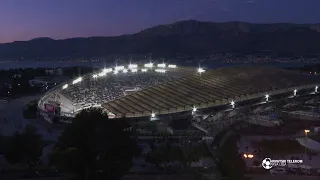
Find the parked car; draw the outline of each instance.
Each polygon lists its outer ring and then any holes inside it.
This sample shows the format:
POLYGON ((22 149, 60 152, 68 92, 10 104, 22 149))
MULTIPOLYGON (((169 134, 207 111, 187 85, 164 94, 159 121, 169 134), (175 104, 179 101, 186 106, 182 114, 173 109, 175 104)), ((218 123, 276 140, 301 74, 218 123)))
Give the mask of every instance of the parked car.
POLYGON ((286 174, 287 172, 285 168, 273 168, 275 169, 271 169, 270 172, 271 175, 277 175, 286 174))

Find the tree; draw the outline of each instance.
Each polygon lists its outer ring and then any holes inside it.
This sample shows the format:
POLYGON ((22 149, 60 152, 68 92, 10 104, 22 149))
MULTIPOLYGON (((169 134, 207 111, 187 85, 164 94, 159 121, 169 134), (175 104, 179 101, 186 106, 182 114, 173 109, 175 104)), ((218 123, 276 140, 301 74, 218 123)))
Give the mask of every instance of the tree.
POLYGON ((55 148, 52 158, 52 162, 57 166, 66 170, 75 176, 76 179, 90 180, 105 179, 112 179, 116 180, 121 178, 124 174, 128 172, 132 165, 132 159, 134 156, 139 154, 139 149, 134 138, 133 138, 129 124, 124 120, 119 119, 113 120, 109 120, 107 115, 103 114, 101 109, 95 108, 84 110, 78 114, 59 139, 59 142, 55 148))
POLYGON ((28 125, 28 127, 27 125, 22 133, 18 132, 17 132, 11 137, 9 137, 5 143, 4 152, 4 156, 8 162, 12 163, 13 164, 27 164, 30 166, 35 166, 42 154, 43 143, 41 135, 37 134, 37 130, 35 127, 28 125))
POLYGON ((229 180, 244 180, 248 178, 245 175, 246 164, 245 162, 241 155, 238 151, 237 142, 237 137, 235 136, 231 136, 224 144, 224 145, 220 147, 217 151, 218 157, 217 165, 218 169, 220 172, 222 177, 224 177, 229 180))

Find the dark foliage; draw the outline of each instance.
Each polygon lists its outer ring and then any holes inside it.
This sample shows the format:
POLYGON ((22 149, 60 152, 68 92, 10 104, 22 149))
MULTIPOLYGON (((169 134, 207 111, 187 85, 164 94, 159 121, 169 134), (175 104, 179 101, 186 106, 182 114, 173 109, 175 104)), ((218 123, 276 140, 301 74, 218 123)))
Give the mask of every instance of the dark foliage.
POLYGON ((139 148, 137 147, 135 139, 132 138, 131 133, 131 129, 125 120, 108 120, 107 116, 103 114, 101 109, 94 109, 84 110, 79 114, 76 117, 59 139, 59 142, 52 157, 52 162, 60 168, 73 174, 78 179, 89 180, 108 179, 112 179, 116 180, 119 179, 128 172, 132 165, 132 158, 139 153, 139 148))

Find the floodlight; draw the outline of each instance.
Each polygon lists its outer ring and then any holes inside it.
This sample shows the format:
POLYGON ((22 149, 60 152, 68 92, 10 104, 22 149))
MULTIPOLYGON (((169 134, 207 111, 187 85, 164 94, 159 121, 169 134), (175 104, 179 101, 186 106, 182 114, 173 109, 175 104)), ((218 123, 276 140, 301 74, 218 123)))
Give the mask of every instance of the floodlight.
POLYGON ((104 71, 102 72, 107 73, 112 72, 112 68, 108 68, 107 70, 106 68, 102 70, 104 71))
POLYGON ((115 69, 117 71, 122 70, 126 67, 122 66, 116 66, 115 69))
POLYGON ((230 103, 230 105, 233 107, 231 108, 235 108, 235 102, 232 100, 230 103))
POLYGON ((124 68, 123 73, 127 73, 128 71, 129 70, 125 69, 124 68))
POLYGON ((75 79, 72 84, 74 84, 78 83, 82 81, 82 77, 78 77, 80 78, 75 79))
POLYGON ((118 74, 118 71, 116 70, 112 73, 114 74, 118 74))
POLYGON ((68 84, 65 84, 62 88, 62 89, 66 89, 68 86, 68 84))
POLYGON ((266 101, 270 100, 269 99, 270 95, 268 94, 265 95, 266 101))
POLYGON ((166 64, 162 63, 164 64, 158 64, 157 67, 164 68, 166 67, 166 64))
POLYGON ((315 93, 319 92, 318 91, 318 86, 315 86, 315 93))
POLYGON ((156 113, 152 113, 151 116, 151 118, 155 118, 156 115, 154 114, 156 113))
POLYGON ((174 65, 168 65, 168 68, 176 68, 178 66, 174 65))
POLYGON ((149 70, 147 69, 141 69, 142 72, 147 72, 149 70))
POLYGON ((197 111, 197 108, 195 107, 194 106, 192 111, 195 112, 197 111))
POLYGON ((297 94, 297 89, 295 89, 294 92, 294 96, 298 95, 297 94))
POLYGON ((145 64, 144 67, 148 68, 152 68, 153 67, 153 63, 147 63, 149 64, 145 64))
POLYGON ((129 69, 134 69, 138 67, 138 65, 136 64, 131 64, 127 67, 129 67, 129 69))
POLYGON ((102 77, 103 76, 105 76, 107 72, 105 71, 102 72, 98 74, 98 75, 102 77))
POLYGON ((167 71, 164 69, 155 69, 156 72, 165 73, 167 71))
POLYGON ((198 73, 202 73, 206 71, 205 70, 201 68, 198 68, 198 73))
POLYGON ((93 74, 93 78, 97 78, 99 76, 95 74, 94 76, 93 74))
POLYGON ((131 69, 131 72, 137 72, 139 70, 135 69, 131 69))

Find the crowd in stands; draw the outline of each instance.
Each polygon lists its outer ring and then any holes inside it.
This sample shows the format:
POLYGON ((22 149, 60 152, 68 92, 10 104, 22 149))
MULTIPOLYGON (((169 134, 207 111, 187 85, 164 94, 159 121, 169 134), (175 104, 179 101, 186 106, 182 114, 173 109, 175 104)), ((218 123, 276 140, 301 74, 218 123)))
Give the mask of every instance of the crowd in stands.
POLYGON ((93 78, 91 77, 86 77, 79 83, 70 86, 62 91, 62 94, 68 98, 72 101, 77 105, 83 106, 89 104, 102 104, 108 101, 114 100, 124 95, 124 91, 123 87, 129 87, 143 89, 152 86, 167 82, 178 77, 170 76, 166 74, 161 73, 149 72, 137 72, 139 73, 118 74, 108 75, 104 77, 93 78))

